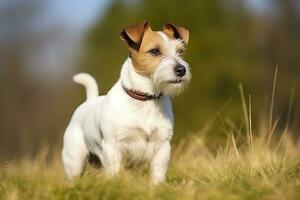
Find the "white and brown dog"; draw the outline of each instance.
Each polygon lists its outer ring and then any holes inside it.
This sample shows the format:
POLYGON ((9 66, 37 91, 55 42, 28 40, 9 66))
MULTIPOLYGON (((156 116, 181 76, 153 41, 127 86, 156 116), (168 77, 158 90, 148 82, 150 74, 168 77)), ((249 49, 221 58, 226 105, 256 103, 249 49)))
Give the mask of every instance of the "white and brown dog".
POLYGON ((162 31, 152 31, 149 23, 145 22, 124 29, 121 33, 121 38, 128 46, 130 54, 123 65, 119 80, 105 96, 99 96, 96 82, 89 74, 79 74, 74 76, 74 81, 85 86, 87 93, 87 100, 77 108, 65 132, 62 155, 65 171, 68 177, 72 178, 81 174, 89 154, 91 153, 97 156, 108 175, 114 176, 120 169, 123 158, 128 156, 133 160, 144 160, 149 161, 150 165, 152 181, 157 184, 165 180, 171 149, 170 143, 172 138, 174 121, 170 96, 180 93, 186 86, 191 78, 189 66, 182 57, 189 39, 189 33, 187 29, 170 24, 166 24, 162 31))

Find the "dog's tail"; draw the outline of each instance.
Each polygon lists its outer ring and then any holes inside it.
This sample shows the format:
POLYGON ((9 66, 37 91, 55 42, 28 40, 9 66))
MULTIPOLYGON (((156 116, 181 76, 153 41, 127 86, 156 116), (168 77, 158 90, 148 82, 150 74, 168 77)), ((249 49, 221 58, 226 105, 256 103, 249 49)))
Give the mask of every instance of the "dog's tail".
POLYGON ((90 75, 86 73, 80 73, 73 76, 73 81, 76 83, 83 85, 86 89, 87 100, 91 99, 92 98, 97 97, 99 94, 97 83, 95 79, 90 75))

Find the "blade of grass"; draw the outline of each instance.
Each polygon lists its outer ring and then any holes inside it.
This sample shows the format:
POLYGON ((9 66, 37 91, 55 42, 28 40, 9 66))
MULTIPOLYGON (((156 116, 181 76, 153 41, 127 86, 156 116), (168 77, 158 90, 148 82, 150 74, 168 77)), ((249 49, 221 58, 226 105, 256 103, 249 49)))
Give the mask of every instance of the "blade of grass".
POLYGON ((289 102, 288 112, 287 117, 286 125, 285 126, 284 133, 288 131, 290 123, 292 112, 293 103, 294 99, 295 89, 295 84, 293 84, 291 91, 289 102))
POLYGON ((231 132, 230 136, 231 134, 231 139, 233 144, 234 150, 235 153, 238 159, 240 159, 240 157, 238 149, 236 145, 236 142, 233 134, 231 132))
POLYGON ((254 156, 254 147, 253 140, 252 125, 252 105, 251 96, 249 93, 249 131, 250 141, 252 156, 254 156))
POLYGON ((248 144, 250 144, 249 129, 249 117, 246 103, 243 87, 240 83, 239 85, 239 89, 242 103, 242 106, 244 117, 246 129, 247 138, 248 144))
POLYGON ((272 139, 273 131, 273 114, 274 104, 275 98, 276 86, 278 75, 278 64, 275 69, 274 77, 273 82, 272 94, 270 110, 269 121, 269 133, 268 137, 267 144, 270 145, 272 139))

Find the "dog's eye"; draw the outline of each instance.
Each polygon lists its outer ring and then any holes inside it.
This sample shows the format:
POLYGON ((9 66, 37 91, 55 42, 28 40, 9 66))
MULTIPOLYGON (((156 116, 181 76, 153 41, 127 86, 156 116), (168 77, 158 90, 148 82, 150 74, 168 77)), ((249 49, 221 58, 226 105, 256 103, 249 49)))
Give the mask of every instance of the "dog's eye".
POLYGON ((161 53, 159 49, 157 48, 155 48, 150 50, 149 49, 149 53, 153 56, 157 56, 161 55, 161 53))
POLYGON ((180 56, 184 54, 184 50, 180 49, 178 49, 176 53, 180 56))

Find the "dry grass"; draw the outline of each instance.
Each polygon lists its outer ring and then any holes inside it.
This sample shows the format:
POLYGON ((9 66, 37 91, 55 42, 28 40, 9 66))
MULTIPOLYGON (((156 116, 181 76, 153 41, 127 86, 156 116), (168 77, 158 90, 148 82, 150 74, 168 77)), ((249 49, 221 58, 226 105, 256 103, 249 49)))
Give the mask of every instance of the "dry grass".
POLYGON ((291 139, 287 133, 282 135, 281 139, 274 139, 268 144, 269 135, 263 132, 253 137, 252 143, 248 143, 246 138, 240 136, 238 142, 234 136, 234 130, 228 131, 228 141, 226 145, 214 150, 208 148, 203 137, 196 135, 190 137, 176 146, 173 151, 173 156, 170 166, 167 182, 158 187, 152 186, 149 182, 149 175, 143 167, 136 170, 123 171, 119 177, 109 180, 101 171, 88 166, 86 173, 80 179, 70 182, 65 180, 59 154, 48 162, 46 150, 35 160, 25 159, 21 161, 8 163, 1 168, 0 179, 0 199, 99 199, 223 199, 300 199, 300 147, 291 139))

